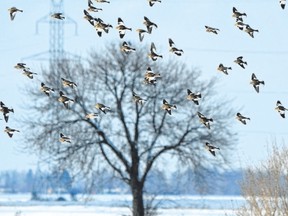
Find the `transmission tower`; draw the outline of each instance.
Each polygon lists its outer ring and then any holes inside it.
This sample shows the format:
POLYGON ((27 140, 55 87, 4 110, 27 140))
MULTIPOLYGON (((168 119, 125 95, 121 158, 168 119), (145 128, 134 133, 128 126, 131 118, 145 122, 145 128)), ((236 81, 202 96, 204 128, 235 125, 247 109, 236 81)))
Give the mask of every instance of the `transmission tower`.
MULTIPOLYGON (((51 19, 50 17, 49 22, 49 57, 50 65, 58 65, 58 63, 65 59, 64 46, 64 22, 61 20, 55 19, 51 19)), ((63 0, 55 0, 51 0, 51 10, 50 8, 51 14, 53 14, 59 12, 60 12, 64 14, 64 9, 63 0)))
POLYGON ((64 26, 67 24, 74 24, 74 35, 77 35, 77 23, 72 19, 68 16, 64 14, 64 0, 50 0, 50 13, 39 19, 36 23, 36 34, 39 34, 39 24, 49 24, 49 51, 42 52, 28 57, 23 59, 31 59, 43 61, 44 60, 49 60, 49 65, 50 69, 55 69, 62 61, 66 60, 70 60, 74 61, 76 60, 80 60, 80 57, 71 53, 64 51, 64 26), (66 19, 62 20, 56 19, 51 17, 51 14, 56 13, 63 13, 66 19))

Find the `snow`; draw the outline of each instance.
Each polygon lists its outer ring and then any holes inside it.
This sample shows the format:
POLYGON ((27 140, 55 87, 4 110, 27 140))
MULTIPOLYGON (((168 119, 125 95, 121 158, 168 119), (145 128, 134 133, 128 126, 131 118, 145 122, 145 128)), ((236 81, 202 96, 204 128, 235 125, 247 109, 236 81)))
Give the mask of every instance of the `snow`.
MULTIPOLYGON (((14 195, 4 194, 0 194, 0 216, 15 216, 16 212, 20 212, 19 216, 93 216, 126 216, 131 215, 130 204, 131 206, 131 195, 108 195, 78 196, 79 202, 67 201, 62 202, 58 201, 30 201, 30 194, 18 194, 14 195)), ((170 216, 184 216, 188 215, 207 216, 234 216, 238 207, 242 205, 244 201, 242 197, 232 196, 159 196, 155 198, 159 208, 159 215, 170 216)), ((58 196, 53 195, 48 198, 53 198, 58 196)), ((69 199, 68 195, 61 196, 69 199)))
MULTIPOLYGON (((16 207, 7 206, 3 207, 0 207, 0 216, 14 216, 17 211, 21 212, 20 216, 52 216, 50 215, 57 216, 122 216, 131 215, 131 211, 125 207, 99 207, 87 206, 89 207, 81 206, 22 206, 16 207)), ((198 209, 159 209, 159 215, 172 216, 189 216, 193 215, 202 216, 222 216, 224 215, 229 216, 236 215, 236 212, 233 210, 220 210, 198 209)))

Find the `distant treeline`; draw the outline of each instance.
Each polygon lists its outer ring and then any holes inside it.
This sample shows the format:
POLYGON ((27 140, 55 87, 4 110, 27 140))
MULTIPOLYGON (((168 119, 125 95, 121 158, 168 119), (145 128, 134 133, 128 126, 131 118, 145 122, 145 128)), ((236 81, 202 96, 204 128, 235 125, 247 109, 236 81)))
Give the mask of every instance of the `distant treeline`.
MULTIPOLYGON (((130 188, 112 174, 105 170, 96 173, 89 177, 90 179, 72 177, 68 171, 66 170, 60 172, 56 171, 51 172, 35 170, 20 171, 11 170, 0 172, 0 193, 30 193, 35 195, 38 194, 56 193, 60 194, 69 193, 73 195, 80 193, 103 194, 125 194, 130 193, 130 188)), ((211 171, 207 176, 206 181, 197 181, 197 176, 194 176, 193 172, 189 170, 167 174, 163 171, 155 170, 148 177, 145 187, 145 192, 153 194, 190 195, 208 194, 211 195, 240 195, 240 189, 239 182, 242 180, 244 171, 236 170, 238 171, 220 172, 211 171)))

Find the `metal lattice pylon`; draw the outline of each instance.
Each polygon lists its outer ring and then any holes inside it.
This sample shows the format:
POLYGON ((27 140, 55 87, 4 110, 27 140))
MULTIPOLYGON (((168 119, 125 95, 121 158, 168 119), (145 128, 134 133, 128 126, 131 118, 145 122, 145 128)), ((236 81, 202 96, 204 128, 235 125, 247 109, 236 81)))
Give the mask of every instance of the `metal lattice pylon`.
MULTIPOLYGON (((53 65, 58 65, 61 61, 65 59, 64 44, 64 22, 61 20, 55 19, 51 19, 50 17, 49 22, 49 59, 50 67, 53 65)), ((63 0, 51 0, 51 14, 57 13, 59 12, 64 13, 64 11, 63 0)))
POLYGON ((59 20, 51 17, 51 14, 58 13, 64 13, 64 0, 51 0, 50 7, 50 13, 47 15, 39 19, 36 23, 36 34, 40 33, 39 32, 39 24, 49 24, 49 51, 42 52, 25 58, 23 59, 30 59, 43 61, 44 59, 45 61, 49 60, 50 69, 54 69, 64 60, 80 60, 80 57, 71 53, 64 51, 64 24, 74 24, 75 28, 74 34, 77 35, 77 23, 72 19, 69 16, 65 15, 65 20, 59 20))

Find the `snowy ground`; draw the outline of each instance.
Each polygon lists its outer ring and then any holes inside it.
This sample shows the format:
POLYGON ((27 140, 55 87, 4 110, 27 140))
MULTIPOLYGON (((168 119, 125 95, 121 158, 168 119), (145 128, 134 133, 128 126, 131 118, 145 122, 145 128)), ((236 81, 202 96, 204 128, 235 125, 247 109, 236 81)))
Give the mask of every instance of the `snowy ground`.
MULTIPOLYGON (((30 195, 0 195, 0 216, 15 216, 17 212, 22 212, 18 215, 25 216, 121 216, 132 215, 128 205, 131 203, 131 196, 127 195, 94 195, 87 200, 86 197, 79 197, 80 202, 33 202, 29 201, 30 195)), ((232 216, 236 215, 236 209, 243 204, 244 200, 240 197, 226 197, 206 196, 202 197, 198 196, 161 196, 157 197, 160 215, 169 216, 232 216)))
MULTIPOLYGON (((131 215, 131 211, 127 208, 119 207, 94 207, 90 206, 86 207, 82 206, 38 206, 10 207, 4 206, 6 207, 0 207, 0 216, 15 216, 17 211, 21 212, 20 216, 122 216, 131 215)), ((233 210, 219 210, 197 209, 160 209, 159 211, 160 215, 167 216, 225 216, 225 215, 229 216, 236 215, 233 210)))

